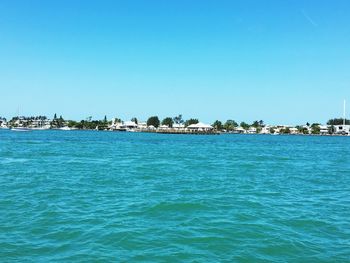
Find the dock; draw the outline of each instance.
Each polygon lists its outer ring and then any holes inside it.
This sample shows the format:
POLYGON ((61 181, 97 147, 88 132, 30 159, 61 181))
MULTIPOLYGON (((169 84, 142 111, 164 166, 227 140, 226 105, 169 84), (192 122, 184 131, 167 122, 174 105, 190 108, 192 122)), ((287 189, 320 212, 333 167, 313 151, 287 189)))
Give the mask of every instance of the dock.
POLYGON ((162 130, 156 129, 158 130, 142 130, 141 132, 155 133, 160 134, 178 134, 197 135, 220 135, 221 133, 217 131, 209 131, 191 130, 186 130, 170 129, 162 130))

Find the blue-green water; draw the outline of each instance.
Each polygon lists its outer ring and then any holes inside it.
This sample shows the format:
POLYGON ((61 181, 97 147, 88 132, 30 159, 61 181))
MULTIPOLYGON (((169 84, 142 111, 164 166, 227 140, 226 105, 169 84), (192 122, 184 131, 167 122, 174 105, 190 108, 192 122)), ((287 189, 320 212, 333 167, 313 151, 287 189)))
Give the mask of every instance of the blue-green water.
POLYGON ((206 136, 70 131, 37 131, 27 133, 0 131, 0 262, 92 262, 321 262, 350 262, 350 137, 273 136, 235 135, 206 136))

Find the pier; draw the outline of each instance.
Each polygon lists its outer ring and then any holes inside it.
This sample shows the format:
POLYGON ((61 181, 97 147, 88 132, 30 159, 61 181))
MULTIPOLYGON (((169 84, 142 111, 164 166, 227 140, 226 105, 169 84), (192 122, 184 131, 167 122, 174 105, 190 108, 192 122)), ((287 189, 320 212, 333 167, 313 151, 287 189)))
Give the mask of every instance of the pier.
POLYGON ((220 135, 220 132, 216 131, 208 131, 190 130, 182 130, 171 129, 167 130, 156 130, 156 133, 165 134, 183 134, 200 135, 220 135))
POLYGON ((213 131, 206 131, 194 130, 190 130, 180 129, 182 130, 176 129, 167 129, 161 130, 163 129, 158 129, 156 130, 141 130, 141 132, 149 133, 166 134, 179 134, 198 135, 220 135, 221 133, 217 131, 211 130, 213 131))

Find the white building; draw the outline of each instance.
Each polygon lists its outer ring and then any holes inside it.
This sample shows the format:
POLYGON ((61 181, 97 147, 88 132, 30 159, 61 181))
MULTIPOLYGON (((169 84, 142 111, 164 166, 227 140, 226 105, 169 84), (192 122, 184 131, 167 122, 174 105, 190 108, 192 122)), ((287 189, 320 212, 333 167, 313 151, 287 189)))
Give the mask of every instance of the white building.
POLYGON ((138 124, 138 128, 141 129, 147 129, 147 123, 145 122, 139 122, 138 124))
POLYGON ((46 129, 50 129, 51 125, 51 120, 47 119, 38 119, 40 118, 32 120, 31 125, 30 123, 30 128, 35 128, 46 129))
POLYGON ((132 131, 138 128, 138 124, 132 121, 127 121, 123 122, 121 121, 117 121, 115 118, 114 120, 113 118, 112 123, 108 128, 111 130, 124 131, 132 131))
POLYGON ((194 124, 192 124, 187 127, 188 130, 195 131, 212 131, 214 128, 210 125, 199 122, 200 123, 194 124))
POLYGON ((289 130, 290 130, 290 134, 298 134, 299 132, 299 130, 298 129, 294 127, 290 127, 289 130))
POLYGON ((169 128, 169 126, 167 125, 161 125, 157 128, 160 130, 168 130, 169 128))
POLYGON ((234 129, 234 133, 241 133, 239 134, 243 133, 246 133, 246 131, 243 127, 239 126, 240 127, 237 127, 234 129))
POLYGON ((112 120, 112 123, 111 124, 108 128, 111 130, 118 130, 120 126, 121 124, 122 126, 122 122, 117 121, 114 117, 112 120))
POLYGON ((326 125, 321 125, 319 126, 320 130, 320 134, 322 135, 326 135, 329 134, 329 127, 326 125))
POLYGON ((184 124, 180 124, 174 123, 173 126, 174 129, 184 129, 185 127, 185 125, 184 124))
POLYGON ((258 133, 257 132, 257 128, 253 127, 249 127, 248 131, 247 132, 247 133, 252 134, 258 133))
POLYGON ((0 118, 0 128, 7 128, 7 122, 5 118, 0 118))
POLYGON ((260 133, 263 134, 270 134, 270 131, 271 127, 267 125, 263 127, 262 128, 260 133))
POLYGON ((135 122, 131 121, 125 121, 127 122, 122 122, 124 123, 120 125, 120 128, 128 130, 132 130, 137 128, 138 126, 135 122))
POLYGON ((350 125, 336 125, 332 126, 334 127, 335 134, 342 134, 347 135, 345 134, 350 134, 350 125))

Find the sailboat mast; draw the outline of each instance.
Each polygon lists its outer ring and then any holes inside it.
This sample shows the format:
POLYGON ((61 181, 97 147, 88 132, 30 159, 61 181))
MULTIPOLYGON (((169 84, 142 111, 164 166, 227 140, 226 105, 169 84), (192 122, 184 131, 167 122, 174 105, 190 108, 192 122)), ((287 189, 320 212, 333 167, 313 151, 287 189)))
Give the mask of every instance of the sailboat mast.
POLYGON ((343 116, 343 125, 345 128, 346 120, 345 122, 346 114, 346 100, 344 100, 343 116))

